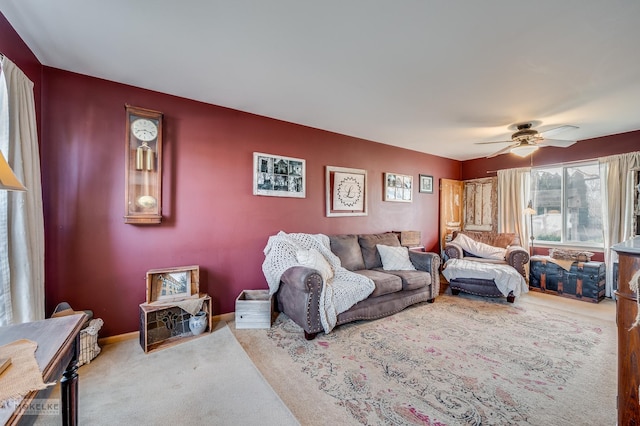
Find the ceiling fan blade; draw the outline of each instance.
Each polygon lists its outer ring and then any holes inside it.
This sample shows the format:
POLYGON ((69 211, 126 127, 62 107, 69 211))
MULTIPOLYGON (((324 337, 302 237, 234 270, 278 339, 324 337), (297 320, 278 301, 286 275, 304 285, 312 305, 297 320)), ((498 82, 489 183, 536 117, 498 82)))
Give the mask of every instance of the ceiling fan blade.
POLYGON ((513 141, 511 140, 507 140, 503 141, 499 141, 483 142, 476 142, 475 144, 481 145, 482 144, 488 144, 505 143, 513 143, 513 141))
POLYGON ((512 144, 502 149, 487 156, 486 158, 490 158, 509 152, 513 147, 519 145, 517 144, 512 144))
POLYGON ((577 141, 566 140, 548 139, 545 138, 537 144, 540 146, 563 147, 562 148, 568 147, 576 143, 577 141))
POLYGON ((550 137, 563 132, 570 130, 578 129, 579 127, 571 125, 564 125, 554 128, 553 128, 539 133, 544 137, 550 137))

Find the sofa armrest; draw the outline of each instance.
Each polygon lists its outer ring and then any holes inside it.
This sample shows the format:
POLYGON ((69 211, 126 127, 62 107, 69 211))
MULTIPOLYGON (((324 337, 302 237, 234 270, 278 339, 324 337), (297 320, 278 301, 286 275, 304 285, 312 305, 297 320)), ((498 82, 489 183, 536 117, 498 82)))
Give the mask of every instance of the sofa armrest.
POLYGON ((529 262, 529 252, 522 247, 513 245, 507 248, 505 259, 507 264, 515 268, 522 276, 526 278, 525 264, 529 262))
POLYGON ((431 276, 432 288, 432 294, 434 298, 439 295, 440 287, 440 272, 441 258, 438 254, 431 252, 424 252, 412 250, 409 250, 409 256, 412 263, 417 270, 428 272, 431 276))
POLYGON ((278 291, 276 295, 279 310, 284 313, 289 317, 307 333, 312 334, 323 331, 319 311, 319 302, 323 284, 323 280, 320 274, 317 270, 311 268, 300 266, 295 266, 288 269, 283 273, 278 291))
POLYGON ((452 242, 448 242, 445 246, 444 251, 445 254, 448 259, 463 259, 464 257, 464 253, 462 248, 457 244, 452 242))

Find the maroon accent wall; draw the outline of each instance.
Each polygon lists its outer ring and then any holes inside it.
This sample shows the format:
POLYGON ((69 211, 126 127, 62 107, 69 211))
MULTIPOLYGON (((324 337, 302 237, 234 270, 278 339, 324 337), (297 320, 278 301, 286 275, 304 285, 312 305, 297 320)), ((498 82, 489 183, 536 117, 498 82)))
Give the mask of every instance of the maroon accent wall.
POLYGON ((44 71, 43 168, 46 244, 47 309, 51 310, 59 301, 66 300, 76 309, 91 309, 105 321, 105 336, 138 330, 138 304, 145 301, 145 276, 148 269, 187 265, 201 265, 201 288, 214 298, 214 315, 234 311, 236 298, 243 289, 267 288, 261 269, 263 250, 269 236, 279 231, 317 233, 364 233, 397 230, 420 230, 427 250, 438 250, 438 195, 414 192, 414 203, 383 202, 383 172, 392 172, 413 175, 416 182, 420 173, 432 174, 435 178, 460 179, 460 162, 258 116, 45 67, 44 71), (125 103, 164 112, 163 223, 155 226, 124 225, 124 163, 125 103), (253 151, 306 159, 308 196, 304 199, 252 196, 252 173, 253 151), (325 165, 366 169, 368 173, 369 216, 365 217, 325 218, 325 165))
POLYGON ((504 154, 496 157, 475 159, 462 162, 462 179, 465 180, 497 175, 494 171, 511 168, 547 165, 573 161, 595 159, 600 157, 636 151, 640 150, 640 130, 624 133, 579 141, 568 148, 545 147, 538 150, 530 157, 522 158, 512 154, 504 154), (490 171, 495 173, 486 173, 490 171))

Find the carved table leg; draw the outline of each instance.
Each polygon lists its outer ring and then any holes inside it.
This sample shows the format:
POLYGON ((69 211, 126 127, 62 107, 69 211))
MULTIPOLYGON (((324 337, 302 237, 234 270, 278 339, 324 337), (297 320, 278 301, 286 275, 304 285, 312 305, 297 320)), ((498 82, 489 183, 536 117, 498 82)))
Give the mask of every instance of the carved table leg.
POLYGON ((61 385, 62 409, 62 421, 63 425, 77 426, 78 408, 78 373, 77 375, 80 343, 80 337, 79 333, 76 337, 72 351, 74 352, 72 359, 64 372, 60 383, 61 385))

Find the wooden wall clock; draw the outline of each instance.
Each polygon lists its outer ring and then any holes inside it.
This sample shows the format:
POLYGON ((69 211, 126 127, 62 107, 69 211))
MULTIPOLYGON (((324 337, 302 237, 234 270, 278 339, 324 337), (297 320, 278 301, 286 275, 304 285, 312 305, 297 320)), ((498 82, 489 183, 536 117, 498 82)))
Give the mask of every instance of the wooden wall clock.
POLYGON ((134 224, 160 224, 162 217, 161 203, 162 187, 162 124, 163 114, 157 111, 125 105, 126 115, 126 130, 125 143, 126 147, 125 188, 125 223, 134 224))

